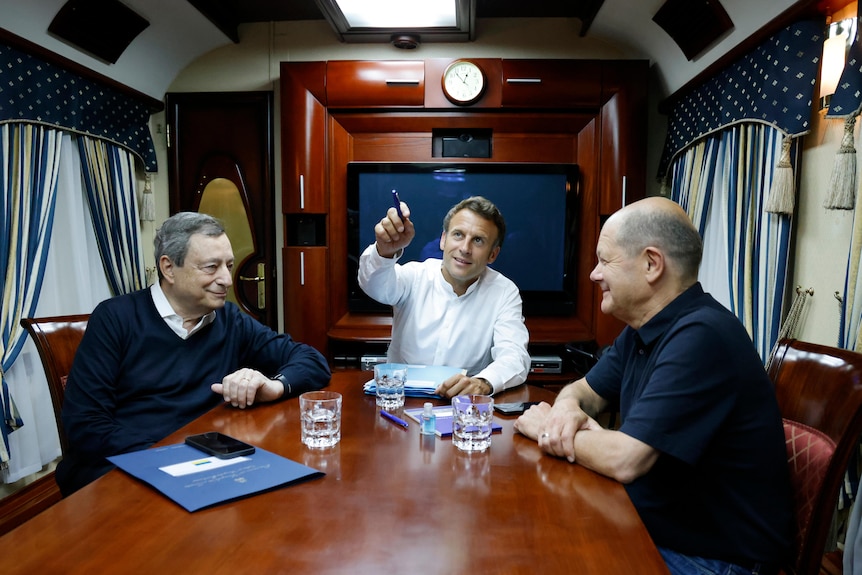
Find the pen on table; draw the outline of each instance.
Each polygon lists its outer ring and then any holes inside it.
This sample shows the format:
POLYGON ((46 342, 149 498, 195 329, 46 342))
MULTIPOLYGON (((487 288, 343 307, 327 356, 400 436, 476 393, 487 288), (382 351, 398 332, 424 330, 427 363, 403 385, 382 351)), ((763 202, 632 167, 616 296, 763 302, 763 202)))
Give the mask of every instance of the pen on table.
POLYGON ((392 189, 392 194, 393 204, 395 208, 400 219, 403 220, 404 218, 400 205, 400 199, 396 190, 392 189))
POLYGON ((408 422, 384 410, 380 410, 380 415, 385 418, 386 418, 395 423, 406 428, 408 427, 408 422))

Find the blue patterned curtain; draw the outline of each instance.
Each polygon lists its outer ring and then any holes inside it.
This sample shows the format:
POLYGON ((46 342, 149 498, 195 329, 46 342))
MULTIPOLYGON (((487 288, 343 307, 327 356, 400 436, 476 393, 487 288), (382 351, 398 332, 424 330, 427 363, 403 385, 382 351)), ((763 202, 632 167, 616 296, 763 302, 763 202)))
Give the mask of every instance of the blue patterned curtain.
POLYGON ((77 138, 81 159, 81 168, 100 253, 113 294, 119 295, 142 289, 145 285, 145 272, 139 228, 135 186, 134 158, 131 153, 103 141, 81 136, 77 138))
POLYGON ((26 122, 53 126, 75 133, 89 135, 104 139, 129 150, 141 158, 147 171, 157 172, 157 160, 149 128, 150 110, 142 103, 111 88, 81 77, 60 67, 0 43, 0 122, 26 122))
POLYGON ((704 261, 701 271, 718 270, 711 281, 701 278, 707 291, 726 295, 727 301, 722 301, 744 324, 766 364, 780 329, 787 275, 791 228, 791 217, 767 213, 764 208, 764 200, 774 175, 776 159, 781 154, 783 134, 777 129, 758 123, 736 125, 703 139, 683 153, 672 166, 672 198, 684 207, 704 238, 704 261))
POLYGON ((698 139, 735 123, 747 121, 757 121, 776 126, 789 136, 802 135, 810 129, 809 121, 814 87, 817 77, 824 38, 824 20, 817 19, 798 22, 780 31, 749 53, 687 95, 675 105, 670 115, 669 128, 658 176, 663 178, 675 156, 698 139))
POLYGON ((0 445, 0 464, 4 464, 9 460, 8 434, 23 424, 18 417, 3 374, 15 361, 24 343, 25 332, 20 326, 21 318, 31 315, 36 307, 44 272, 54 215, 60 146, 59 132, 42 126, 15 124, 1 124, 0 130, 0 242, 7 249, 0 251, 0 277, 2 281, 2 306, 0 310, 0 381, 2 388, 0 399, 3 415, 0 431, 4 440, 0 445))

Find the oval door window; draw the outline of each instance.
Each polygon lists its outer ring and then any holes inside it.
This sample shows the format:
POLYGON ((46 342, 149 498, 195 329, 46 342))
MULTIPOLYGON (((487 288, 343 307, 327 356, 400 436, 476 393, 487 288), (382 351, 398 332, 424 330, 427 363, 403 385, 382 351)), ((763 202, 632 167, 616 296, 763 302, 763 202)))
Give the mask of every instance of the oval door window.
POLYGON ((230 291, 227 299, 238 305, 242 309, 246 308, 237 301, 236 293, 238 285, 238 273, 241 268, 240 264, 255 252, 253 236, 249 223, 249 218, 239 190, 233 182, 225 178, 214 178, 204 188, 198 208, 199 212, 211 215, 221 220, 232 245, 235 259, 234 275, 233 279, 234 285, 230 291))

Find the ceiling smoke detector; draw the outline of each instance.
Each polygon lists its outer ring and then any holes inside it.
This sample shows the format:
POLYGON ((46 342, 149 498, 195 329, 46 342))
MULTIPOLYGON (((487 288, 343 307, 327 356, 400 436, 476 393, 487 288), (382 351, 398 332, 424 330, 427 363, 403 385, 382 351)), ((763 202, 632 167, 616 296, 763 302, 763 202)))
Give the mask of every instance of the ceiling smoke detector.
POLYGON ((396 34, 391 37, 391 42, 396 48, 408 50, 416 49, 419 45, 420 41, 418 36, 409 34, 396 34))

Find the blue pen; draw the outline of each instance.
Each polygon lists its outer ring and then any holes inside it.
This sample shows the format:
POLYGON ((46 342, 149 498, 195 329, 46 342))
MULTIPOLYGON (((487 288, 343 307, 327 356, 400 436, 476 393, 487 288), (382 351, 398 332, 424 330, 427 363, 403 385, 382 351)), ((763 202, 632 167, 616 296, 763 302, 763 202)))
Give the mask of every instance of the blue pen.
POLYGON ((400 200, 397 191, 393 189, 392 194, 393 203, 398 215, 401 220, 405 220, 400 206, 400 200))
POLYGON ((393 422, 406 428, 408 427, 408 422, 384 410, 381 410, 380 413, 381 416, 388 419, 393 422))

